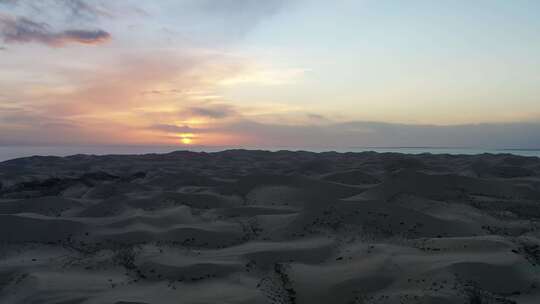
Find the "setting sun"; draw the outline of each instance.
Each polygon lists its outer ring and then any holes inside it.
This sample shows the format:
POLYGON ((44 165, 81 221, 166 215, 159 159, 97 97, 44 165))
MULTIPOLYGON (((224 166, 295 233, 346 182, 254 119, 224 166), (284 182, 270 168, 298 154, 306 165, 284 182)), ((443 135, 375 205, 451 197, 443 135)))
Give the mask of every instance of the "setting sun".
POLYGON ((195 136, 194 134, 190 133, 182 133, 184 134, 180 134, 180 140, 183 144, 188 145, 192 144, 193 143, 193 139, 195 136))

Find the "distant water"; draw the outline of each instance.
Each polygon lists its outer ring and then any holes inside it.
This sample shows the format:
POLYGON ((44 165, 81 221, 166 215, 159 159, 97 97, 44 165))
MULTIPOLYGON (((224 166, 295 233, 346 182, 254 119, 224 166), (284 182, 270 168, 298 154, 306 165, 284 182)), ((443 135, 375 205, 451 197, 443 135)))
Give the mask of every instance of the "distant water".
POLYGON ((382 153, 391 152, 413 154, 431 153, 434 154, 465 154, 469 155, 487 153, 497 154, 506 153, 525 156, 533 156, 540 157, 540 149, 488 149, 466 148, 445 148, 423 147, 407 147, 393 148, 367 147, 329 148, 309 148, 287 147, 266 148, 246 147, 195 147, 173 146, 0 146, 0 161, 10 160, 11 159, 38 155, 41 156, 66 156, 78 154, 107 155, 105 154, 135 154, 158 153, 166 153, 179 150, 189 150, 199 152, 216 152, 231 149, 260 149, 273 151, 282 150, 301 150, 317 152, 333 151, 342 152, 358 152, 373 151, 382 153))

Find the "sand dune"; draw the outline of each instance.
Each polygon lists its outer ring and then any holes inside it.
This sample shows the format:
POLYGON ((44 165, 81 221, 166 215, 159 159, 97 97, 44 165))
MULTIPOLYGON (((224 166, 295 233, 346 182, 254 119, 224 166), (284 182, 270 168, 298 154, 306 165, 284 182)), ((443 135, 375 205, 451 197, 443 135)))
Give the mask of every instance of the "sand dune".
POLYGON ((82 208, 83 204, 75 200, 68 199, 61 197, 39 197, 39 198, 16 200, 12 200, 0 202, 0 214, 14 214, 28 212, 46 215, 57 215, 59 216, 67 211, 82 208))
POLYGON ((232 150, 216 153, 176 152, 164 155, 39 157, 24 158, 0 163, 0 303, 359 303, 539 303, 540 296, 540 158, 505 155, 416 155, 364 153, 319 153, 282 151, 276 152, 232 150))

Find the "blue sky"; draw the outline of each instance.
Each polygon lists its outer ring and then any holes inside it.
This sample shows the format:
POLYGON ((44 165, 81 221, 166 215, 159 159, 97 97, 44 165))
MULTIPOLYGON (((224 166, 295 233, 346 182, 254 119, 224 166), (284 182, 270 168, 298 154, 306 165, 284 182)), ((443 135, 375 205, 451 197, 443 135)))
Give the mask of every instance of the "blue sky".
POLYGON ((486 146, 537 146, 534 136, 540 115, 540 1, 426 1, 212 0, 150 1, 52 0, 34 1, 0 0, 0 144, 112 144, 129 144, 274 145, 285 138, 284 146, 301 145, 403 145, 402 141, 380 131, 380 123, 409 133, 403 136, 420 145, 462 146, 477 143, 486 146), (479 138, 466 139, 448 131, 442 144, 432 130, 468 130, 479 138), (361 130, 351 131, 350 124, 362 126, 361 130), (485 141, 485 131, 490 134, 490 141, 485 141))

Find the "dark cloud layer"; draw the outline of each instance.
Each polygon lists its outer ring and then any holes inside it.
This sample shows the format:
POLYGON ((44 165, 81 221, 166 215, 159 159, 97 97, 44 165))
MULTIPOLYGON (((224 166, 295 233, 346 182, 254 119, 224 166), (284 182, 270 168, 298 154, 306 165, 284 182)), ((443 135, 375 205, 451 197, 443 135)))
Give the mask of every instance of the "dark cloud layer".
MULTIPOLYGON (((155 132, 156 139, 181 133, 192 133, 202 141, 208 136, 215 138, 221 134, 227 136, 231 135, 242 140, 238 142, 230 142, 230 145, 244 145, 264 147, 280 147, 315 148, 319 147, 344 149, 356 147, 447 147, 508 148, 540 148, 540 123, 506 123, 472 124, 444 126, 428 125, 400 124, 377 122, 356 121, 337 123, 292 125, 276 123, 272 124, 237 117, 231 122, 219 122, 203 127, 194 128, 187 125, 159 124, 150 125, 145 130, 155 132)), ((108 125, 100 123, 101 129, 67 119, 43 116, 32 111, 16 108, 0 108, 0 145, 21 144, 79 144, 81 138, 94 144, 105 144, 111 141, 111 130, 123 136, 136 130, 121 130, 122 126, 112 124, 108 125)), ((128 143, 117 137, 118 144, 128 143)))
POLYGON ((88 44, 99 44, 110 40, 111 36, 109 33, 103 30, 68 30, 57 32, 52 31, 48 24, 34 21, 24 17, 20 17, 0 16, 0 35, 5 43, 28 43, 32 42, 45 44, 54 47, 61 47, 67 44, 73 43, 88 44))
POLYGON ((243 135, 254 145, 271 146, 296 146, 300 145, 306 147, 472 147, 495 148, 540 148, 540 123, 505 123, 473 124, 446 126, 399 124, 355 121, 351 122, 320 125, 294 125, 266 124, 245 120, 224 127, 222 131, 243 135))

